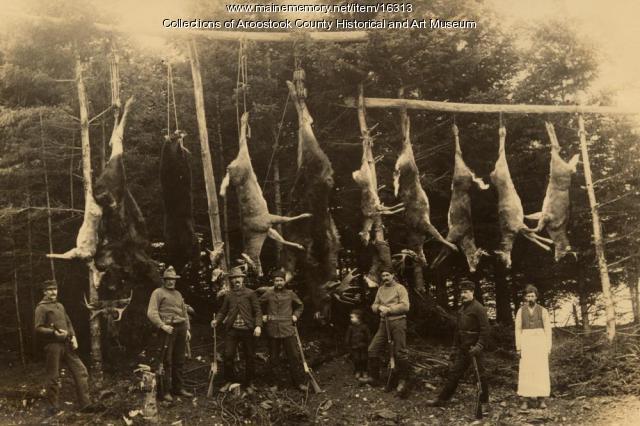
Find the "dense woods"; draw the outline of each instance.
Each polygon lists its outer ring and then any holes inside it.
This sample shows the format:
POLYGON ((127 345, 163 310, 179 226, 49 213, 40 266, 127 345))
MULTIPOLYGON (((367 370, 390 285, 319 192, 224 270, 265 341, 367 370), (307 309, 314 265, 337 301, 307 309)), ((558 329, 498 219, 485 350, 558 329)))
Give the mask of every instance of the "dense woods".
MULTIPOLYGON (((97 2, 29 1, 27 11, 33 15, 65 18, 61 21, 11 19, 0 32, 0 252, 0 334, 7 350, 17 355, 21 343, 33 355, 32 312, 40 297, 39 282, 53 277, 58 281, 62 300, 81 336, 88 336, 88 312, 81 299, 88 290, 88 271, 83 263, 46 259, 45 253, 62 253, 73 247, 83 217, 84 203, 78 96, 74 82, 76 58, 83 63, 88 96, 94 184, 109 159, 114 114, 105 111, 112 103, 111 57, 118 55, 121 99, 135 96, 124 131, 124 164, 127 186, 145 218, 152 259, 166 264, 168 257, 159 161, 167 128, 186 131, 183 144, 190 153, 194 226, 202 250, 212 248, 187 40, 168 31, 165 43, 142 44, 139 38, 103 31, 87 23, 117 24, 117 18, 97 2), (167 77, 167 64, 172 64, 171 81, 167 77)), ((388 31, 371 32, 367 43, 322 43, 301 39, 283 43, 246 42, 240 59, 238 43, 196 39, 204 89, 207 127, 216 183, 222 182, 227 165, 237 155, 241 112, 250 111, 248 148, 253 168, 272 214, 301 214, 291 202, 296 184, 297 111, 286 84, 298 65, 305 70, 306 104, 313 118, 313 132, 332 164, 334 185, 329 198, 331 214, 340 237, 339 265, 368 271, 373 253, 361 243, 360 189, 351 175, 361 164, 362 142, 356 109, 344 108, 344 98, 357 95, 358 84, 364 83, 364 96, 396 98, 401 87, 406 98, 476 103, 576 104, 582 95, 588 104, 611 105, 614 93, 589 90, 598 73, 597 53, 592 42, 563 21, 536 23, 525 29, 529 43, 519 43, 483 2, 441 0, 417 3, 414 15, 461 16, 478 21, 477 30, 388 31), (238 75, 240 63, 247 64, 241 85, 238 75)), ((600 284, 593 246, 591 216, 580 165, 570 187, 571 213, 568 236, 575 254, 555 263, 552 255, 519 236, 512 251, 512 268, 508 271, 492 253, 499 245, 496 189, 470 189, 475 243, 492 255, 483 257, 472 274, 462 253, 453 253, 435 268, 424 267, 425 299, 449 311, 457 306, 457 280, 466 276, 477 282, 481 297, 498 323, 510 325, 525 284, 536 284, 544 304, 551 308, 572 297, 577 298, 575 321, 587 329, 599 311, 600 284)), ((640 321, 640 239, 640 148, 636 117, 588 115, 586 121, 588 144, 612 285, 619 289, 627 286, 632 298, 634 321, 640 321)), ((498 154, 498 114, 453 114, 410 110, 411 138, 421 183, 431 202, 431 222, 446 237, 455 148, 452 124, 457 125, 464 162, 487 183, 498 154)), ((544 121, 553 122, 565 161, 580 152, 577 117, 573 114, 541 115, 512 114, 501 117, 507 129, 506 154, 511 174, 526 214, 540 211, 548 181, 551 150, 544 121)), ((387 206, 395 205, 392 174, 403 140, 399 110, 369 109, 366 122, 373 130, 379 198, 387 206)), ((207 321, 216 303, 208 276, 192 270, 178 286, 196 311, 196 321, 207 321)), ((232 261, 241 256, 243 241, 237 198, 232 186, 219 202, 223 235, 232 261)), ((386 237, 394 254, 412 246, 401 214, 384 217, 386 237)), ((262 252, 262 269, 266 272, 279 266, 281 248, 268 238, 262 252)), ((192 3, 193 16, 223 18, 225 13, 216 1, 192 3)), ((429 238, 424 247, 427 265, 439 254, 442 244, 429 238)), ((414 315, 422 334, 435 332, 423 314, 414 315)), ((412 263, 408 263, 402 279, 413 285, 412 263)), ((154 283, 130 282, 124 288, 145 286, 147 295, 154 283)), ((106 294, 102 297, 121 298, 129 291, 106 294)), ((88 351, 88 338, 80 338, 81 350, 88 351)), ((295 284, 305 293, 305 281, 295 284)), ((124 333, 123 342, 136 340, 124 333)))

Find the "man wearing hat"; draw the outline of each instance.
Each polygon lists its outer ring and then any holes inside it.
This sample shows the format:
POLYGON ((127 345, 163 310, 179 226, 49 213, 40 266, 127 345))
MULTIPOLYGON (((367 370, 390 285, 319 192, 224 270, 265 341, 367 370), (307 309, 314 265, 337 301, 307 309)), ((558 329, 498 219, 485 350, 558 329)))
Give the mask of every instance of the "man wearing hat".
POLYGON ((49 405, 47 410, 49 414, 54 415, 60 411, 59 402, 59 394, 60 390, 59 377, 60 360, 64 360, 72 374, 75 383, 81 411, 90 411, 91 403, 89 394, 88 373, 86 368, 75 351, 78 345, 74 329, 63 305, 57 301, 57 283, 53 280, 48 280, 43 283, 42 289, 44 296, 35 309, 34 325, 36 334, 44 345, 46 357, 46 367, 45 371, 47 398, 49 405))
POLYGON ((531 398, 534 406, 540 397, 539 408, 547 408, 543 398, 550 395, 549 355, 552 347, 552 331, 548 311, 537 303, 538 291, 535 286, 529 285, 525 288, 525 305, 518 310, 515 321, 515 340, 517 352, 520 356, 518 388, 517 393, 523 400, 521 408, 526 409, 530 408, 527 400, 531 398))
POLYGON ((479 373, 482 391, 480 397, 480 403, 488 403, 488 385, 485 377, 482 360, 482 352, 486 348, 490 331, 488 319, 484 306, 474 299, 475 282, 464 280, 460 284, 462 304, 457 316, 457 330, 454 338, 455 360, 445 384, 435 400, 429 400, 425 403, 429 406, 443 406, 453 395, 459 382, 475 358, 479 373))
POLYGON ((185 360, 186 341, 191 339, 190 330, 190 324, 186 305, 180 292, 175 288, 176 280, 180 277, 171 265, 163 272, 163 286, 154 290, 152 294, 148 305, 147 316, 154 326, 161 330, 160 337, 160 347, 164 345, 166 334, 169 334, 169 341, 163 361, 166 373, 164 377, 165 383, 160 387, 168 392, 158 396, 162 399, 169 402, 173 400, 169 390, 176 396, 192 397, 193 394, 184 389, 182 371, 185 360))
POLYGON ((285 289, 285 272, 276 269, 271 275, 273 287, 266 290, 259 300, 264 309, 263 322, 266 322, 266 329, 269 340, 269 356, 268 371, 273 373, 278 363, 281 347, 284 347, 290 373, 295 384, 302 391, 306 390, 305 380, 297 354, 297 343, 295 335, 295 325, 303 310, 303 304, 299 297, 291 289, 285 289))
POLYGON ((381 271, 381 285, 378 289, 375 299, 371 307, 373 312, 380 316, 379 327, 368 347, 368 358, 369 377, 360 381, 376 385, 380 384, 380 370, 382 357, 388 344, 387 329, 391 336, 396 365, 396 371, 393 378, 387 381, 386 391, 390 391, 395 385, 395 381, 398 380, 397 389, 398 396, 404 398, 408 397, 408 352, 406 346, 406 316, 410 308, 408 293, 405 287, 396 281, 392 269, 384 266, 381 271))
POLYGON ((218 323, 222 323, 226 332, 224 354, 224 378, 227 383, 223 389, 236 381, 233 363, 237 352, 237 346, 242 343, 245 355, 245 373, 244 386, 251 391, 254 374, 255 344, 254 337, 261 336, 262 314, 258 298, 253 290, 244 287, 244 281, 245 275, 240 268, 236 267, 231 269, 229 274, 231 289, 225 296, 221 308, 211 323, 211 327, 216 327, 218 323))

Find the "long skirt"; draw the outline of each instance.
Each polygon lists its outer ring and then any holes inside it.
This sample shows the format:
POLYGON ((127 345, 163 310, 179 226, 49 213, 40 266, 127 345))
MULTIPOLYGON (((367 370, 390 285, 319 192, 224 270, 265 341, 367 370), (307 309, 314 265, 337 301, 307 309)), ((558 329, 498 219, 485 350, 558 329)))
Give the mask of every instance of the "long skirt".
POLYGON ((549 350, 546 336, 542 328, 536 329, 526 329, 522 330, 521 341, 521 357, 519 367, 519 377, 517 394, 523 397, 548 397, 550 394, 550 380, 548 354, 549 350))

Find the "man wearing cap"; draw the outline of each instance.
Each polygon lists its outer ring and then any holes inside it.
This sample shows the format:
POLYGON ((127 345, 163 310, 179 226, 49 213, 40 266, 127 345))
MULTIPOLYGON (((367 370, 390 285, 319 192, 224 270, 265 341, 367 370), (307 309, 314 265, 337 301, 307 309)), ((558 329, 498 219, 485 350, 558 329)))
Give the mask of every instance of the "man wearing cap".
POLYGON ((521 409, 530 409, 528 399, 532 399, 533 406, 540 397, 539 408, 547 408, 543 398, 550 395, 549 355, 552 347, 552 331, 548 311, 537 303, 538 291, 535 286, 529 285, 525 289, 525 305, 518 310, 515 321, 515 340, 517 352, 520 356, 518 388, 517 393, 523 400, 521 409))
POLYGON ((185 360, 186 341, 191 339, 190 330, 190 324, 186 305, 180 292, 175 288, 176 280, 180 277, 171 265, 163 272, 163 286, 154 290, 152 294, 148 305, 147 316, 154 326, 161 330, 160 337, 160 346, 164 344, 166 334, 170 335, 163 362, 165 367, 164 386, 160 387, 168 392, 158 396, 162 399, 169 402, 173 400, 169 390, 176 396, 192 397, 193 394, 184 389, 182 371, 185 360))
POLYGON ((488 319, 484 306, 474 299, 475 282, 464 280, 460 283, 462 305, 457 314, 457 330, 454 338, 455 360, 445 384, 435 400, 426 401, 427 406, 443 406, 453 395, 459 382, 475 358, 479 373, 482 391, 480 397, 480 403, 488 403, 488 386, 484 372, 482 360, 482 352, 486 348, 490 331, 488 319))
POLYGON ((75 351, 78 345, 74 329, 63 305, 57 301, 57 283, 53 280, 47 280, 42 286, 44 297, 38 304, 35 310, 34 324, 37 335, 44 346, 46 357, 46 367, 45 372, 48 407, 48 414, 55 415, 60 411, 59 404, 59 394, 60 390, 59 377, 60 360, 64 360, 72 374, 75 383, 81 411, 90 411, 91 403, 89 394, 88 373, 86 368, 75 351))
POLYGON ((406 346, 406 316, 410 308, 408 293, 405 287, 396 281, 392 269, 384 266, 381 272, 381 285, 378 290, 374 301, 371 307, 373 312, 380 316, 379 327, 368 347, 368 358, 369 377, 360 381, 376 385, 380 384, 380 375, 381 359, 388 344, 387 328, 391 335, 396 365, 396 371, 392 380, 387 381, 386 391, 390 391, 398 379, 397 390, 398 396, 404 398, 408 397, 408 352, 406 346))
POLYGON ((223 389, 228 388, 229 384, 236 382, 233 364, 237 351, 237 345, 242 343, 245 355, 245 373, 244 386, 251 391, 254 374, 255 344, 254 337, 261 336, 262 314, 258 298, 253 290, 244 287, 244 281, 245 275, 239 267, 231 269, 229 274, 231 289, 225 296, 222 306, 210 325, 215 328, 218 323, 222 323, 226 332, 224 354, 224 376, 226 383, 223 389))
POLYGON ((291 289, 285 289, 285 272, 276 269, 271 275, 273 287, 266 290, 259 300, 264 309, 263 322, 266 322, 266 329, 269 340, 269 356, 268 371, 273 373, 278 363, 281 347, 284 347, 290 373, 295 384, 300 390, 305 391, 304 376, 301 369, 301 363, 297 356, 297 343, 295 335, 295 325, 303 310, 303 304, 299 297, 291 289))

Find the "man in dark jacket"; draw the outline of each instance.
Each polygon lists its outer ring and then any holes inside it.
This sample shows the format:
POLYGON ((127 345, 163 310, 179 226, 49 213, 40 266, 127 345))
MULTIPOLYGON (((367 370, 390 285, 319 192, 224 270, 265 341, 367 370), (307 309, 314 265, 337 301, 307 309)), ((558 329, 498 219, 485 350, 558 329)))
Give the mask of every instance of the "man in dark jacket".
POLYGON ((482 357, 482 352, 487 346, 490 328, 485 308, 474 297, 475 283, 464 279, 460 284, 462 302, 462 306, 459 310, 457 320, 457 330, 454 338, 455 360, 445 384, 436 399, 426 401, 427 406, 443 406, 451 398, 455 391, 459 381, 473 362, 472 358, 476 359, 480 377, 482 391, 480 397, 480 403, 488 403, 488 386, 484 372, 482 357))
POLYGON ((81 411, 91 411, 92 407, 89 394, 88 373, 86 368, 75 351, 78 345, 74 329, 63 305, 57 301, 57 283, 52 280, 44 281, 43 290, 44 296, 35 309, 34 325, 36 334, 44 345, 46 357, 46 366, 45 373, 48 407, 48 414, 55 415, 60 411, 59 402, 59 394, 60 390, 59 375, 60 361, 64 360, 72 374, 75 383, 81 411))
POLYGON ((222 323, 226 332, 224 354, 224 377, 227 384, 222 388, 226 390, 230 384, 236 382, 233 364, 237 351, 237 345, 242 343, 245 355, 245 374, 244 387, 251 388, 254 375, 255 345, 254 337, 261 336, 262 314, 258 298, 254 291, 244 287, 244 279, 246 275, 238 268, 232 268, 229 274, 232 289, 225 296, 222 306, 215 318, 211 323, 211 327, 216 327, 218 323, 222 323))
POLYGON ((301 367, 301 362, 297 355, 297 344, 294 327, 303 310, 303 304, 299 297, 291 289, 285 289, 285 275, 283 271, 276 270, 271 274, 273 287, 266 290, 259 300, 264 308, 263 320, 266 324, 266 331, 269 338, 269 358, 268 371, 273 373, 278 363, 281 346, 284 350, 290 373, 295 384, 302 391, 306 391, 305 379, 301 367))

